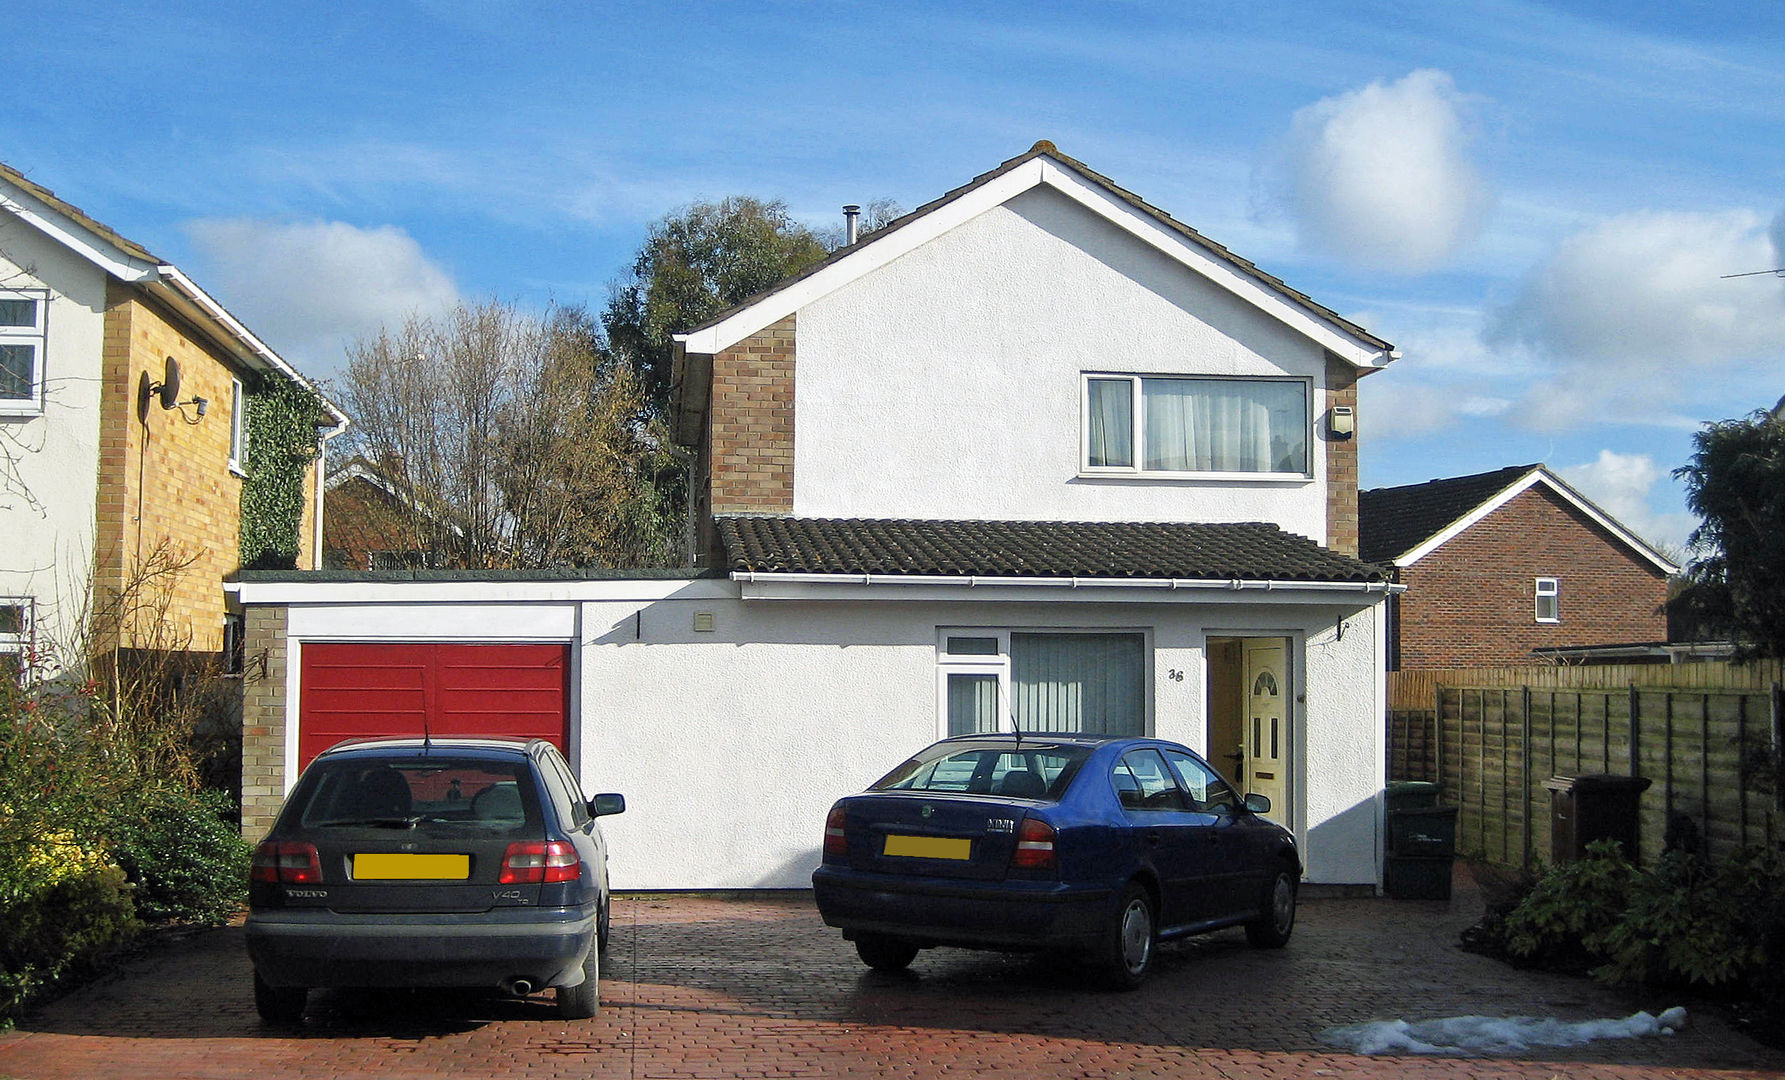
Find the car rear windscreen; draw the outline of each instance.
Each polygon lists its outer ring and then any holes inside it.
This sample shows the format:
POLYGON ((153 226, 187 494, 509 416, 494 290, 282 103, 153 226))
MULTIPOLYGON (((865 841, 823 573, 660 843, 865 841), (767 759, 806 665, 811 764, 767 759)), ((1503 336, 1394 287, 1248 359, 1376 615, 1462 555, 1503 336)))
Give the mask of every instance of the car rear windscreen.
POLYGON ((534 785, 526 763, 429 757, 425 758, 322 760, 313 765, 295 798, 301 801, 299 823, 305 829, 337 827, 461 828, 475 830, 506 830, 538 827, 541 820, 534 785))
POLYGON ((947 744, 935 746, 902 764, 870 787, 872 791, 916 791, 1003 796, 1057 800, 1090 751, 1087 747, 1044 744, 1013 746, 1007 743, 994 746, 947 744))

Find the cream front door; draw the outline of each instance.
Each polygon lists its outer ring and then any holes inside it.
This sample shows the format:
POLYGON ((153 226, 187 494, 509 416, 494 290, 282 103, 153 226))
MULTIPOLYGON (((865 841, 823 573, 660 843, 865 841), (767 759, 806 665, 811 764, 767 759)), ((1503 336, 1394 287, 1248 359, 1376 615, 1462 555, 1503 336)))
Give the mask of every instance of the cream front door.
POLYGON ((1287 641, 1280 638, 1248 639, 1243 642, 1246 711, 1244 715, 1245 791, 1267 796, 1272 803, 1271 817, 1280 822, 1288 822, 1289 709, 1288 698, 1287 641))

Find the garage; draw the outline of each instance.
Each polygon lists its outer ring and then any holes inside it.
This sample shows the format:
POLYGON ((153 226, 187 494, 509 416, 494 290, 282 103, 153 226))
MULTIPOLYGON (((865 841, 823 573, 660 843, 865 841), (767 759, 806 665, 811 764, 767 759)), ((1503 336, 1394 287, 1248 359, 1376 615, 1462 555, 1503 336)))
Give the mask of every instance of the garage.
POLYGON ((322 751, 343 739, 382 736, 488 736, 547 739, 568 752, 568 680, 570 652, 568 644, 529 644, 318 642, 302 647, 298 751, 300 769, 322 751))

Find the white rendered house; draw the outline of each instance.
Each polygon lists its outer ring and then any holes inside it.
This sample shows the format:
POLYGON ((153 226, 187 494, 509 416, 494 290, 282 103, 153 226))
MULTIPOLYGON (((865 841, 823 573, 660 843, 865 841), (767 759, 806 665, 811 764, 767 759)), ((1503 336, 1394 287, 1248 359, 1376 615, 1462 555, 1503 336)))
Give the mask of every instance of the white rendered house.
POLYGON ((1356 380, 1393 359, 1391 347, 1043 143, 678 340, 676 436, 695 453, 690 571, 667 574, 245 574, 233 588, 247 616, 249 655, 264 655, 265 694, 249 689, 245 829, 262 825, 306 759, 343 733, 455 728, 551 735, 565 744, 588 789, 624 791, 631 809, 609 827, 618 889, 802 887, 818 860, 824 811, 938 736, 970 730, 1082 730, 1152 734, 1190 744, 1242 786, 1271 796, 1276 816, 1300 836, 1310 882, 1369 886, 1379 882, 1384 692, 1383 603, 1393 587, 1356 552, 1356 380))

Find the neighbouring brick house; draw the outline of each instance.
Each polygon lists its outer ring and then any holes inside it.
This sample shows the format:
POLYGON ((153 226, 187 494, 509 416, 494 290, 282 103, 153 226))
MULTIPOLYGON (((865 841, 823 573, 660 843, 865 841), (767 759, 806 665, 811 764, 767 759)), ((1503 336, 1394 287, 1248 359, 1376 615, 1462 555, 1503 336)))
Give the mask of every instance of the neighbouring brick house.
POLYGON ((1398 588, 1357 557, 1357 380, 1395 360, 1391 345, 1042 142, 677 340, 673 436, 693 456, 689 568, 677 571, 243 573, 233 586, 245 611, 250 652, 267 662, 245 705, 244 827, 263 827, 307 759, 346 734, 531 734, 558 740, 590 790, 624 791, 632 809, 608 826, 617 888, 806 887, 829 805, 947 733, 1019 729, 1159 735, 1202 750, 1302 838, 1309 881, 1373 887, 1380 879, 1385 697, 1384 601, 1398 588))
POLYGON ((1390 601, 1389 645, 1391 670, 1515 665, 1533 662, 1536 649, 1665 641, 1667 582, 1678 566, 1540 464, 1361 492, 1361 558, 1393 568, 1394 577, 1407 591, 1390 601))
POLYGON ((420 568, 435 564, 416 536, 409 510, 399 485, 362 458, 356 457, 330 473, 325 483, 328 511, 324 522, 323 567, 338 570, 394 570, 420 568))
MULTIPOLYGON (((52 671, 56 655, 78 647, 82 609, 90 594, 117 590, 160 549, 190 564, 171 585, 160 642, 211 653, 225 647, 226 617, 222 578, 238 569, 248 402, 261 388, 282 381, 310 384, 185 274, 20 174, 0 164, 0 449, 0 663, 13 668, 31 651, 52 671), (177 367, 178 395, 162 392, 177 367)), ((314 464, 305 480, 305 511, 300 528, 300 565, 315 566, 319 502, 314 464)), ((324 401, 331 432, 345 425, 345 416, 324 401)))

